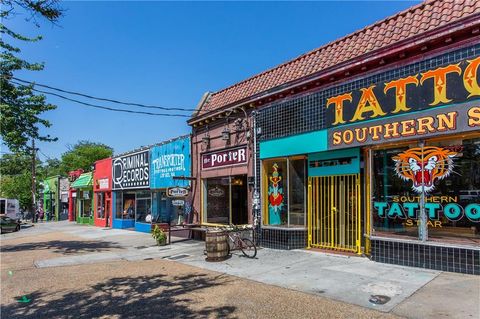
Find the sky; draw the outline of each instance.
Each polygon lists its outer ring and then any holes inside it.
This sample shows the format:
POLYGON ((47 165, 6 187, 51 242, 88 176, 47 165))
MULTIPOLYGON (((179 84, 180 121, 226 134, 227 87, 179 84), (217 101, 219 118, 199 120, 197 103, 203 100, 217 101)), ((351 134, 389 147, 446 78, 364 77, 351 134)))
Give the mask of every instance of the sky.
MULTIPOLYGON (((3 22, 12 29, 27 36, 43 35, 43 40, 33 43, 16 43, 22 50, 21 56, 31 62, 45 62, 45 70, 38 72, 19 72, 14 74, 19 78, 63 89, 117 100, 161 106, 195 109, 205 91, 215 92, 374 23, 418 3, 418 1, 292 2, 127 2, 68 1, 60 3, 65 13, 56 26, 39 20, 40 28, 25 20, 26 15, 18 15, 13 19, 3 22)), ((191 129, 186 123, 187 118, 162 117, 112 112, 87 107, 49 95, 47 101, 58 106, 56 110, 45 113, 43 117, 52 123, 51 127, 40 132, 59 138, 57 142, 39 144, 41 159, 60 157, 72 145, 81 140, 104 143, 112 147, 117 154, 189 133, 191 129)), ((82 99, 83 101, 106 106, 121 107, 104 102, 82 99)), ((143 109, 122 106, 136 111, 143 109)))

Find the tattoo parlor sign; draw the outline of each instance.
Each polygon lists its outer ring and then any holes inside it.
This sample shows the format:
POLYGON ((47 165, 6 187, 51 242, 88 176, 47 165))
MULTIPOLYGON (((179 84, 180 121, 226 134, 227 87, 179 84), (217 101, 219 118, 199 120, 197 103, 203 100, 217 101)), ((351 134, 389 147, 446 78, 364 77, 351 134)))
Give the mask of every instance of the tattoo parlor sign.
POLYGON ((480 116, 480 56, 470 60, 465 60, 458 63, 440 67, 385 83, 376 83, 363 88, 328 98, 326 102, 326 118, 330 148, 339 148, 388 142, 404 138, 419 137, 450 133, 457 131, 474 130, 479 128, 480 116))
POLYGON ((247 145, 239 147, 225 150, 224 150, 202 154, 202 169, 216 168, 235 165, 247 163, 247 145))
POLYGON ((132 153, 118 157, 113 159, 112 168, 112 172, 113 190, 132 189, 149 188, 149 150, 145 150, 138 152, 132 153))
POLYGON ((412 114, 401 115, 393 118, 383 119, 377 121, 366 123, 345 126, 328 130, 329 148, 335 149, 377 144, 405 139, 428 137, 451 133, 472 131, 480 129, 480 100, 477 101, 419 112, 412 114))

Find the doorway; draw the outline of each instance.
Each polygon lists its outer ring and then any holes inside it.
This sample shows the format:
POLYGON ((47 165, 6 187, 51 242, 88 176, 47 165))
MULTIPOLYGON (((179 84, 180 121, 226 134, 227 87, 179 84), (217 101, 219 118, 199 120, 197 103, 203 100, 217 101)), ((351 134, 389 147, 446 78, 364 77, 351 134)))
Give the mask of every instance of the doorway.
POLYGON ((343 175, 312 177, 309 178, 309 187, 308 200, 309 204, 308 227, 308 246, 317 248, 330 249, 353 252, 361 254, 361 209, 360 174, 343 175))

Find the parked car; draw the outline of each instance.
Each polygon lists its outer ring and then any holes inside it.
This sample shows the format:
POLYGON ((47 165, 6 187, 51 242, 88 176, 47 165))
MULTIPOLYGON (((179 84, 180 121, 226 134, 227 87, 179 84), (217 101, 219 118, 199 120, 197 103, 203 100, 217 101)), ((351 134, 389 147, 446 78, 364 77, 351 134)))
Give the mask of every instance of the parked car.
POLYGON ((0 216, 0 233, 2 233, 5 231, 19 231, 20 229, 20 221, 18 220, 13 219, 7 216, 0 216))

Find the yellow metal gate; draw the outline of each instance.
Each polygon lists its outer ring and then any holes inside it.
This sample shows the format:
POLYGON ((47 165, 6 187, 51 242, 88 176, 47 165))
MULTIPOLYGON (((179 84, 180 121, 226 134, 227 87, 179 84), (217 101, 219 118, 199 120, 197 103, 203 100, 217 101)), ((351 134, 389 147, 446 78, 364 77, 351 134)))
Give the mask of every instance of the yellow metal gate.
POLYGON ((361 221, 360 206, 361 202, 360 181, 360 174, 345 175, 314 177, 309 177, 308 208, 308 247, 323 248, 354 252, 360 254, 361 252, 361 221))

